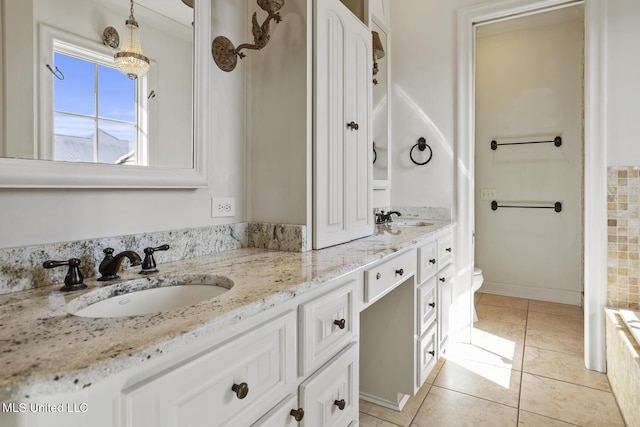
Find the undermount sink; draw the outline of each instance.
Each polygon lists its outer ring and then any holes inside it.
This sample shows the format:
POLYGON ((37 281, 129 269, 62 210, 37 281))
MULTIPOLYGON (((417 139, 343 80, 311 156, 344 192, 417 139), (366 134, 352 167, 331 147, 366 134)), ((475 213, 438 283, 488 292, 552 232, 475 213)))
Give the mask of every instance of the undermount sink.
POLYGON ((233 287, 233 281, 223 276, 207 275, 179 275, 175 276, 162 276, 137 279, 123 282, 97 289, 69 302, 68 310, 71 314, 82 317, 101 318, 135 316, 163 312, 192 305, 218 297, 233 287))
POLYGON ((400 221, 393 221, 392 224, 395 225, 403 227, 410 227, 427 226, 431 226, 434 224, 433 223, 422 220, 402 220, 400 221))

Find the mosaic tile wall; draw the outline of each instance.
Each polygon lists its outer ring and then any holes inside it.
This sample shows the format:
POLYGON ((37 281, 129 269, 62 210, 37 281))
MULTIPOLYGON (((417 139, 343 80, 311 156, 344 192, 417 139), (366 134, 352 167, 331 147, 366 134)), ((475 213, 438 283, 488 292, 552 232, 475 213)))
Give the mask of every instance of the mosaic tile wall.
POLYGON ((608 307, 638 309, 640 301, 639 287, 640 279, 640 252, 639 247, 640 225, 640 167, 608 167, 608 174, 608 303, 608 307))

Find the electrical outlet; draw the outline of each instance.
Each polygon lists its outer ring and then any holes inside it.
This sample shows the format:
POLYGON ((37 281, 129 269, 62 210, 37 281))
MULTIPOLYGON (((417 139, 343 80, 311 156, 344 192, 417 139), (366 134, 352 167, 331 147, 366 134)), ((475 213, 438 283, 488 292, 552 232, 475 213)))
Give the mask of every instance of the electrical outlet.
POLYGON ((496 200, 496 189, 484 188, 485 189, 480 189, 480 200, 490 200, 488 201, 496 200))
POLYGON ((211 217, 235 217, 235 198, 228 198, 212 197, 212 206, 211 217))

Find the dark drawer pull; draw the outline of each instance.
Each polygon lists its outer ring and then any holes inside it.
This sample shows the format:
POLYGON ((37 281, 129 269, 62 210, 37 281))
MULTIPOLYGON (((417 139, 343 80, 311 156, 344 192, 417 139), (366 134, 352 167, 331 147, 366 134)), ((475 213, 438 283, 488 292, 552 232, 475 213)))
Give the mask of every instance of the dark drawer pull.
POLYGON ((450 248, 446 248, 445 251, 451 253, 452 252, 452 248, 448 247, 450 248))
POLYGON ((433 308, 435 308, 436 304, 437 303, 434 302, 427 304, 433 308))
POLYGON ((243 383, 238 384, 234 384, 232 387, 232 391, 235 392, 236 395, 238 399, 243 399, 248 395, 249 389, 248 384, 243 382, 243 383))
POLYGON ((404 274, 404 269, 401 268, 401 269, 396 270, 395 273, 401 276, 404 274))
POLYGON ((344 329, 346 325, 346 320, 344 319, 340 319, 338 320, 334 320, 333 324, 337 326, 338 326, 339 329, 344 329))
POLYGON ((299 422, 303 420, 304 416, 304 412, 303 408, 299 408, 297 409, 293 409, 290 411, 290 415, 294 417, 295 420, 299 422))
POLYGON ((436 259, 431 259, 428 261, 432 264, 435 264, 436 263, 436 259))
POLYGON ((444 283, 446 280, 444 277, 441 277, 439 280, 444 283))
POLYGON ((334 405, 336 405, 340 410, 344 410, 346 406, 346 403, 344 399, 340 399, 342 400, 336 400, 334 401, 334 405))

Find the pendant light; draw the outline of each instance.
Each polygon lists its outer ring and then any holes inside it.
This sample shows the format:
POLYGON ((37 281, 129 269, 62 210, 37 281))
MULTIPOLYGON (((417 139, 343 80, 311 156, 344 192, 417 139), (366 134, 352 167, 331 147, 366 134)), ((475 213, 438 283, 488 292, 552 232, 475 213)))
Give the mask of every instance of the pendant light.
POLYGON ((135 79, 146 74, 150 67, 150 60, 143 54, 140 41, 138 24, 133 15, 133 0, 130 0, 130 15, 125 24, 125 28, 121 50, 114 55, 115 64, 117 69, 128 76, 131 79, 135 79))

